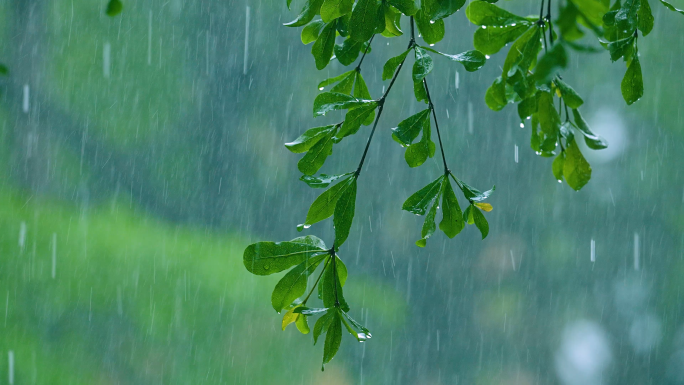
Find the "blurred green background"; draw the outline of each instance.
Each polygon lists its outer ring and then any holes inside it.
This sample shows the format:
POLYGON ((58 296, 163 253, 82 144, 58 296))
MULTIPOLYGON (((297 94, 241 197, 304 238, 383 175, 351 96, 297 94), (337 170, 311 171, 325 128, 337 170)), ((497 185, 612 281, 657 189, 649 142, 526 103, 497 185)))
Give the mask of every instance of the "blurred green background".
MULTIPOLYGON (((625 106, 619 92, 624 63, 611 63, 607 53, 574 55, 564 77, 586 100, 583 111, 593 129, 608 139, 611 148, 597 153, 582 148, 593 167, 593 180, 579 194, 553 180, 549 159, 539 158, 529 147, 529 127, 521 129, 514 107, 495 114, 484 105, 484 92, 500 70, 504 55, 499 52, 479 73, 465 73, 459 65, 438 59, 430 81, 450 163, 456 175, 478 188, 496 186, 487 241, 471 227, 452 241, 436 235, 423 250, 412 245, 423 222, 399 208, 404 199, 441 172, 439 158, 414 171, 405 165, 402 150, 390 138, 389 129, 417 109, 408 72, 398 80, 360 180, 355 223, 342 255, 351 273, 344 291, 355 315, 371 329, 374 339, 359 345, 346 335, 339 355, 320 373, 322 347, 293 329, 280 331, 281 318, 270 309, 270 292, 279 277, 253 277, 242 267, 242 250, 251 241, 292 239, 317 193, 298 181, 297 158, 281 146, 306 129, 338 118, 311 118, 311 106, 320 80, 344 71, 338 62, 317 73, 308 47, 299 42, 299 31, 280 26, 294 17, 282 1, 150 0, 126 1, 124 12, 114 19, 104 16, 105 0, 0 0, 0 54, 11 75, 0 80, 0 302, 6 303, 0 338, 0 383, 29 384, 268 384, 272 383, 379 384, 684 384, 684 328, 681 293, 684 288, 684 137, 681 91, 684 80, 684 18, 651 1, 657 27, 639 43, 646 86, 645 97, 632 107, 625 106), (596 261, 589 261, 593 241, 596 261)), ((375 45, 362 70, 374 97, 382 93, 381 69, 386 59, 402 51, 407 38, 400 37, 375 45)), ((354 168, 367 138, 364 130, 338 145, 322 171, 329 174, 354 168)), ((460 12, 447 20, 447 38, 435 47, 451 54, 471 49, 473 27, 460 12)), ((498 5, 522 14, 538 12, 538 2, 504 1, 498 5)), ((332 223, 325 222, 307 231, 332 240, 332 223)))

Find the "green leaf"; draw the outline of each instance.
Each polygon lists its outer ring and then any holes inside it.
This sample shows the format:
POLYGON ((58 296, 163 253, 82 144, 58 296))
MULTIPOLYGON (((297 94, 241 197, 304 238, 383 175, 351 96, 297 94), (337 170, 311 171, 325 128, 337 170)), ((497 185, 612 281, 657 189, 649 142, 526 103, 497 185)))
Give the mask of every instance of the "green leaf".
MULTIPOLYGON (((496 53, 508 44, 514 41, 528 30, 530 25, 529 23, 514 24, 516 25, 510 25, 498 27, 492 27, 482 26, 475 32, 473 44, 475 48, 485 54, 491 55, 496 53)), ((475 1, 470 4, 482 3, 482 1, 475 1)))
POLYGON ((426 90, 424 85, 422 81, 418 82, 414 82, 414 94, 416 98, 417 101, 422 101, 426 103, 428 103, 427 91, 426 90))
POLYGON ((641 4, 641 0, 626 0, 615 16, 615 24, 620 30, 627 31, 630 33, 636 29, 637 25, 637 15, 641 4))
POLYGON ((639 100, 643 95, 644 90, 641 66, 637 55, 635 54, 629 66, 621 83, 621 91, 624 99, 629 106, 639 100))
POLYGON ((420 142, 408 146, 405 153, 405 159, 409 167, 415 168, 421 165, 430 157, 434 156, 436 146, 431 139, 431 134, 430 119, 425 119, 423 126, 423 134, 420 142))
POLYGON ((323 1, 324 0, 308 0, 295 20, 288 23, 284 23, 283 26, 294 27, 298 27, 303 26, 307 24, 318 14, 323 1))
POLYGON ((276 285, 272 294, 271 302, 275 311, 279 312, 305 293, 307 285, 307 280, 309 276, 327 256, 327 254, 321 254, 310 258, 290 270, 276 285))
POLYGON ((565 153, 563 150, 554 160, 552 164, 552 171, 554 176, 558 182, 562 182, 563 178, 563 171, 565 159, 565 153))
POLYGON ((329 125, 320 127, 312 128, 308 130, 292 142, 286 143, 285 145, 287 149, 294 153, 302 153, 306 152, 317 143, 327 135, 333 130, 335 129, 336 125, 329 125))
POLYGON ((243 256, 243 262, 248 271, 256 275, 268 275, 279 272, 301 263, 317 254, 326 251, 318 247, 302 243, 292 242, 260 242, 249 245, 245 250, 243 256))
POLYGON ((336 45, 334 49, 335 56, 339 62, 345 66, 347 66, 351 64, 357 59, 359 54, 363 48, 364 42, 358 42, 348 37, 341 45, 336 45))
POLYGON ((442 194, 442 211, 443 215, 442 220, 439 225, 439 228, 450 238, 455 237, 465 226, 461 209, 448 177, 445 177, 443 181, 442 194))
POLYGON ((415 47, 415 59, 412 76, 414 82, 419 82, 432 71, 434 65, 432 59, 429 55, 423 48, 419 47, 415 47))
POLYGON ((303 44, 307 45, 317 40, 323 27, 326 25, 322 20, 317 20, 308 24, 302 29, 301 36, 301 40, 303 44))
POLYGON ((441 176, 409 197, 403 204, 402 209, 417 215, 424 215, 429 204, 435 200, 440 191, 443 176, 441 176))
POLYGON ((506 86, 501 75, 495 79, 493 84, 487 89, 485 96, 485 100, 488 107, 494 111, 499 111, 505 107, 509 103, 506 94, 506 86))
POLYGON ((321 17, 323 21, 327 23, 351 12, 355 0, 324 0, 321 6, 320 11, 321 17))
MULTIPOLYGON (((421 248, 426 246, 427 239, 431 237, 434 233, 436 229, 435 219, 441 193, 442 193, 442 185, 438 191, 438 192, 433 201, 432 205, 425 218, 421 231, 421 237, 423 237, 414 243, 421 248)), ((443 176, 442 179, 446 179, 443 176)))
POLYGON ((7 76, 9 74, 9 70, 7 66, 3 64, 0 63, 0 75, 7 76))
POLYGON ((318 95, 314 101, 314 117, 324 115, 329 111, 353 108, 355 107, 359 107, 365 104, 373 103, 375 101, 369 100, 361 100, 347 94, 336 93, 332 92, 326 92, 318 95))
POLYGON ((366 341, 372 337, 370 331, 350 317, 345 311, 339 310, 342 316, 341 319, 345 327, 349 333, 357 339, 357 341, 362 342, 366 341))
MULTIPOLYGON (((360 72, 361 71, 356 71, 353 96, 359 99, 367 100, 371 100, 372 98, 370 94, 366 84, 360 72)), ((372 102, 368 104, 372 104, 376 102, 372 102)))
POLYGON ((433 52, 448 58, 454 61, 461 63, 468 72, 473 72, 478 70, 484 66, 486 62, 486 57, 482 52, 475 50, 468 51, 454 55, 447 54, 440 52, 428 47, 420 47, 426 50, 433 52))
POLYGON ((566 68, 567 64, 567 55, 562 44, 555 44, 551 49, 541 57, 534 69, 534 77, 537 84, 546 84, 552 79, 561 68, 566 68))
POLYGON ((519 25, 520 24, 530 25, 531 24, 527 19, 513 14, 485 1, 472 1, 466 9, 466 17, 474 24, 480 26, 494 26, 498 27, 509 26, 513 24, 519 25))
POLYGON ((344 79, 346 79, 351 76, 355 74, 355 70, 350 70, 339 75, 331 78, 326 79, 319 83, 318 86, 319 89, 323 88, 331 84, 337 83, 344 79))
POLYGON ((573 140, 568 142, 565 151, 565 159, 563 167, 563 174, 568 185, 575 190, 579 191, 583 186, 587 184, 591 177, 591 167, 582 154, 575 141, 573 140))
POLYGON ((309 209, 304 226, 309 226, 328 218, 333 215, 337 202, 351 182, 352 176, 344 180, 322 193, 312 204, 309 209))
POLYGON ((333 319, 329 327, 326 334, 326 338, 324 346, 323 365, 330 362, 337 353, 339 349, 341 343, 342 331, 341 321, 339 312, 335 309, 333 319))
POLYGON ((298 237, 296 238, 291 240, 290 242, 296 243, 300 243, 310 245, 317 247, 321 249, 327 249, 327 248, 324 242, 319 238, 313 235, 307 235, 305 236, 298 237))
POLYGON ((574 109, 573 108, 574 125, 581 131, 585 138, 585 142, 589 148, 597 150, 604 149, 608 147, 607 141, 603 138, 593 133, 586 122, 583 118, 578 110, 574 109))
POLYGON ((602 45, 606 46, 609 50, 612 61, 616 61, 623 57, 630 49, 631 51, 634 41, 634 35, 626 38, 618 40, 614 42, 609 42, 601 41, 602 45))
POLYGON ((309 324, 308 326, 307 316, 306 316, 302 314, 297 317, 295 321, 296 326, 299 331, 303 334, 308 334, 310 331, 309 324))
POLYGON ((537 112, 537 99, 535 95, 523 100, 519 103, 517 107, 519 116, 521 121, 526 119, 532 115, 537 112))
POLYGON ((331 131, 323 138, 314 145, 298 162, 298 168, 303 174, 312 175, 316 173, 323 165, 328 156, 332 154, 334 141, 334 136, 336 131, 335 129, 331 131))
POLYGON ((117 15, 121 13, 123 9, 123 5, 121 1, 119 0, 110 0, 107 5, 106 11, 105 12, 108 16, 112 17, 117 15))
POLYGON ((364 106, 352 109, 347 113, 343 124, 336 137, 340 139, 358 132, 362 124, 366 124, 368 117, 373 116, 374 112, 377 107, 377 103, 375 101, 364 106))
MULTIPOLYGON (((358 42, 364 42, 370 39, 375 33, 379 23, 378 13, 379 5, 377 0, 359 0, 353 10, 350 25, 351 30, 350 35, 351 38, 358 42)), ((382 20, 384 23, 384 14, 382 20)))
POLYGON ((336 257, 334 266, 331 260, 324 273, 319 284, 321 298, 325 307, 332 308, 337 307, 336 298, 339 303, 339 308, 345 311, 349 311, 349 307, 344 298, 342 289, 344 281, 342 278, 346 280, 347 270, 343 262, 337 257, 336 257), (335 272, 337 272, 337 278, 335 278, 335 272))
POLYGON ((549 137, 552 137, 554 141, 556 141, 560 130, 561 122, 560 117, 553 104, 553 95, 549 92, 540 92, 538 98, 538 110, 537 114, 542 131, 549 137))
POLYGON ((308 185, 313 188, 323 188, 327 187, 332 183, 337 180, 353 174, 353 172, 350 172, 342 174, 330 175, 322 174, 317 176, 305 175, 300 176, 300 180, 304 182, 308 185))
POLYGON ((385 80, 391 79, 399 65, 404 62, 407 56, 410 51, 410 49, 399 55, 388 60, 383 67, 382 79, 385 80))
POLYGON ((313 339, 314 337, 314 344, 316 344, 318 338, 322 333, 327 331, 330 325, 335 317, 336 309, 330 309, 326 314, 320 317, 317 321, 314 326, 313 339))
POLYGON ((554 82, 560 91, 563 100, 567 106, 573 109, 577 109, 583 104, 583 100, 575 90, 566 83, 559 79, 555 79, 554 82))
POLYGON ((387 4, 382 4, 382 11, 384 14, 384 29, 382 32, 383 36, 390 38, 400 36, 403 34, 400 27, 400 21, 401 13, 397 12, 387 4))
POLYGON ((388 0, 387 3, 393 6, 405 15, 409 16, 413 16, 418 10, 415 4, 415 0, 388 0))
POLYGON ((431 0, 430 3, 429 9, 427 13, 431 20, 436 20, 446 18, 461 9, 465 3, 465 0, 431 0))
POLYGON ((512 45, 505 60, 503 68, 503 74, 504 78, 512 75, 516 68, 520 69, 524 75, 525 75, 535 60, 541 48, 541 28, 535 26, 529 30, 512 45))
POLYGON ((314 57, 317 69, 320 70, 324 69, 328 64, 332 56, 335 45, 336 32, 336 21, 326 24, 321 31, 312 48, 311 52, 314 57))
POLYGON ((415 15, 415 19, 416 25, 424 41, 428 44, 435 44, 440 41, 444 38, 445 32, 444 23, 442 19, 434 21, 430 20, 430 17, 423 12, 423 10, 419 10, 415 15))
POLYGON ((486 238, 489 232, 489 225, 483 213, 478 208, 473 205, 471 205, 470 215, 473 217, 474 223, 481 233, 482 239, 486 238))
MULTIPOLYGON (((353 88, 356 76, 356 71, 349 71, 347 76, 344 78, 337 84, 332 88, 331 88, 329 92, 348 95, 355 96, 352 93, 353 88)), ((319 89, 320 91, 320 86, 319 89)))
POLYGON ((486 200, 495 190, 495 186, 491 189, 483 192, 471 186, 460 180, 458 180, 459 187, 463 193, 466 198, 471 202, 480 202, 486 200))
POLYGON ((426 124, 429 124, 431 110, 428 108, 411 116, 399 123, 398 127, 392 129, 394 138, 400 143, 407 146, 412 144, 426 124))
POLYGON ((652 30, 654 25, 654 19, 648 0, 641 0, 641 5, 638 12, 638 29, 642 32, 643 36, 647 36, 652 30))
POLYGON ((665 7, 671 11, 680 13, 680 14, 684 15, 684 10, 676 8, 671 4, 668 2, 664 0, 660 0, 660 1, 665 7))
POLYGON ((338 201, 335 208, 333 221, 335 232, 335 247, 341 246, 347 239, 353 220, 355 212, 355 205, 357 189, 357 181, 354 177, 348 188, 345 189, 338 201))

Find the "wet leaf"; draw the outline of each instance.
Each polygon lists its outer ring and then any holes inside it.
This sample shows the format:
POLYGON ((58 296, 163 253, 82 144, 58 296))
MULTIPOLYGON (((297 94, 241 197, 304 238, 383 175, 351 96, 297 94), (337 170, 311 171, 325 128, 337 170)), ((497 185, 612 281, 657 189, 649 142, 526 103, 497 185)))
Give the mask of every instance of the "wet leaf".
POLYGON ((461 232, 465 225, 462 212, 456 196, 447 176, 443 179, 442 196, 442 211, 443 215, 442 220, 439 225, 439 228, 451 239, 461 232))
MULTIPOLYGON (((359 0, 353 10, 350 22, 350 37, 358 42, 364 42, 369 40, 375 33, 379 23, 378 14, 378 4, 377 0, 359 0)), ((384 15, 382 20, 384 23, 384 15)))
POLYGON ((294 153, 302 153, 306 152, 317 143, 332 131, 335 129, 336 125, 329 125, 320 127, 312 128, 308 130, 292 142, 286 143, 285 145, 287 149, 294 153))
POLYGON ((395 57, 389 59, 385 64, 383 68, 382 79, 387 80, 392 78, 396 70, 399 66, 406 58, 410 50, 406 50, 406 51, 399 55, 395 57))
POLYGON ((317 69, 321 70, 327 66, 332 56, 335 45, 336 29, 336 22, 334 21, 323 27, 311 50, 312 54, 314 57, 317 69))
POLYGON ((629 106, 639 100, 643 96, 644 88, 641 68, 638 56, 635 54, 629 66, 621 83, 621 91, 624 99, 629 106))
POLYGON ((326 251, 318 247, 308 244, 293 242, 258 242, 248 246, 245 250, 243 256, 243 263, 248 271, 256 275, 270 275, 284 270, 301 263, 317 254, 326 251))
POLYGON ((324 192, 313 202, 309 209, 304 226, 309 226, 328 218, 334 214, 337 202, 345 191, 349 186, 353 177, 352 175, 324 192))
POLYGON ((333 223, 334 223, 335 235, 335 247, 341 246, 347 239, 353 220, 355 212, 355 207, 357 187, 357 182, 356 178, 351 178, 353 179, 349 186, 344 191, 340 197, 335 207, 333 223))
POLYGON ((293 268, 276 284, 271 299, 272 305, 275 311, 279 312, 298 298, 304 294, 307 286, 307 279, 310 275, 327 256, 327 254, 321 254, 312 257, 293 268))
POLYGON ((432 71, 433 67, 433 63, 432 59, 429 55, 423 48, 419 47, 415 47, 415 61, 413 67, 413 71, 412 76, 414 82, 419 82, 432 71))
POLYGON ((327 23, 351 12, 355 0, 324 0, 321 6, 320 10, 320 14, 323 21, 327 23))
POLYGON ((428 207, 435 199, 439 193, 442 187, 441 184, 444 177, 441 176, 412 195, 404 202, 402 209, 417 215, 424 215, 426 212, 428 207))
POLYGON ((578 191, 585 185, 587 184, 591 177, 591 167, 582 154, 575 141, 573 140, 568 143, 565 152, 565 160, 563 166, 563 175, 569 186, 578 191))

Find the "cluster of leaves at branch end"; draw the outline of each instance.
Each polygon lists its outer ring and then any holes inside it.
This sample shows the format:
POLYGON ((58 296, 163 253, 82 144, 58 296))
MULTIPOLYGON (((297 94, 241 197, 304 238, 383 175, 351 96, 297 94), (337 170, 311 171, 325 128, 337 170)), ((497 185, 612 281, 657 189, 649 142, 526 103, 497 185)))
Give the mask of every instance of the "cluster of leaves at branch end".
POLYGON ((369 330, 353 319, 348 313, 350 308, 343 296, 343 290, 348 274, 346 266, 333 249, 328 249, 322 240, 310 234, 287 242, 260 242, 249 245, 243 255, 243 263, 247 270, 256 275, 269 275, 290 269, 276 285, 271 295, 271 305, 278 314, 285 310, 281 325, 282 329, 293 323, 302 334, 310 334, 309 317, 320 316, 314 325, 313 338, 315 345, 322 334, 326 334, 323 357, 323 365, 329 362, 336 354, 340 347, 342 336, 342 325, 357 341, 362 342, 372 337, 369 330), (307 306, 312 294, 318 288, 317 298, 322 302, 322 307, 314 308, 307 306), (321 271, 310 289, 308 295, 304 296, 307 291, 309 276, 314 276, 317 270, 321 271))
POLYGON ((481 233, 483 240, 489 234, 489 225, 481 210, 488 212, 492 210, 491 204, 483 202, 493 193, 494 189, 482 192, 468 185, 449 172, 447 172, 409 197, 403 204, 402 209, 417 215, 425 215, 425 220, 421 232, 421 237, 415 244, 420 247, 425 247, 428 239, 436 232, 436 218, 438 207, 442 212, 442 219, 438 226, 449 238, 453 238, 462 231, 466 224, 475 224, 481 233), (461 210, 458 200, 451 185, 450 176, 467 199, 469 204, 465 211, 461 210))

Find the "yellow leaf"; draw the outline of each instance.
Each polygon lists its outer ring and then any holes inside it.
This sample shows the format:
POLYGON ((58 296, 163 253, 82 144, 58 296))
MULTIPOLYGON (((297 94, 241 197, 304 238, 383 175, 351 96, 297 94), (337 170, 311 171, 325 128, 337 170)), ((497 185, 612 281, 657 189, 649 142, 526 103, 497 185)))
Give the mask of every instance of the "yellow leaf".
POLYGON ((282 326, 282 330, 286 330, 284 329, 290 324, 298 320, 296 319, 301 315, 298 313, 294 313, 295 308, 291 308, 283 317, 282 326))
POLYGON ((478 203, 480 202, 474 204, 474 205, 484 211, 489 212, 493 210, 493 206, 491 204, 487 203, 478 203))

